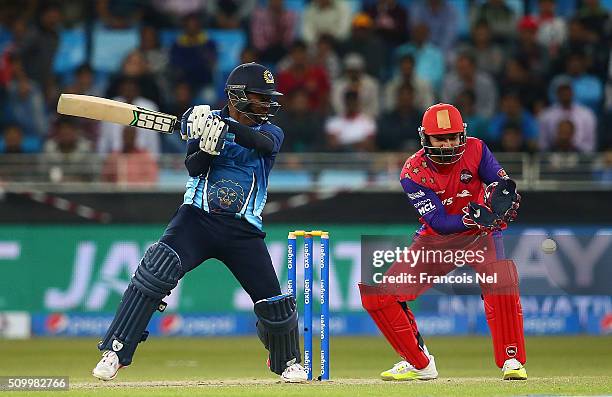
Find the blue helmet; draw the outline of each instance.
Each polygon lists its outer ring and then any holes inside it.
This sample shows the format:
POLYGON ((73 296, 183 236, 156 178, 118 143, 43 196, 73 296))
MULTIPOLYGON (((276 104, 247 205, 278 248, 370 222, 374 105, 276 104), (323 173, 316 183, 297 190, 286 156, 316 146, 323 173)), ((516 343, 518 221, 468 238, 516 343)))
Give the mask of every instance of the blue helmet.
POLYGON ((283 94, 277 91, 273 75, 265 66, 252 62, 239 65, 231 72, 226 82, 225 89, 229 100, 233 107, 240 112, 245 114, 259 124, 263 123, 276 114, 281 105, 275 99, 283 94), (252 100, 248 98, 247 93, 259 94, 264 96, 264 101, 252 100), (262 106, 268 110, 264 113, 257 113, 253 111, 252 105, 262 106))

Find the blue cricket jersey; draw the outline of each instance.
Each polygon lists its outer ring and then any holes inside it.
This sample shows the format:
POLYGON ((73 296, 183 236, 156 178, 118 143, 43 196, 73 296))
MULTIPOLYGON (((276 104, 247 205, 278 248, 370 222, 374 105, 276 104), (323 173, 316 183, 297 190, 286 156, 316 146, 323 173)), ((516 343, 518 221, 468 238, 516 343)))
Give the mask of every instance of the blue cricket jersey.
MULTIPOLYGON (((234 136, 230 129, 227 133, 224 146, 219 155, 214 157, 207 173, 194 177, 190 177, 186 185, 186 190, 183 203, 197 206, 210 213, 229 215, 246 220, 260 230, 263 230, 262 213, 267 197, 268 177, 281 146, 284 138, 283 130, 267 121, 263 124, 251 127, 255 130, 268 136, 273 142, 274 148, 271 154, 265 156, 254 149, 245 148, 234 142, 234 136)), ((231 120, 226 107, 221 111, 217 110, 212 113, 231 120)), ((188 144, 199 140, 189 140, 188 144)))

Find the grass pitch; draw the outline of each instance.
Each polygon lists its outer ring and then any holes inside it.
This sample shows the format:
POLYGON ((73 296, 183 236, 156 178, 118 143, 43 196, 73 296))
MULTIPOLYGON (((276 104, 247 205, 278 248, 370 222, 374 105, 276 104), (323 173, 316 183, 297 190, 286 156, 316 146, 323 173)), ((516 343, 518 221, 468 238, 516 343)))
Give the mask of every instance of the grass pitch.
POLYGON ((99 359, 95 341, 87 339, 36 339, 24 341, 0 341, 0 376, 12 375, 69 376, 71 386, 69 392, 0 392, 0 397, 34 395, 135 397, 144 396, 263 396, 443 396, 568 395, 612 395, 612 337, 532 337, 527 339, 529 381, 500 381, 500 371, 494 364, 490 339, 486 337, 432 337, 427 339, 427 345, 435 356, 441 379, 425 382, 382 382, 377 375, 394 364, 398 358, 382 337, 355 338, 337 337, 331 339, 331 381, 297 385, 282 384, 265 367, 265 352, 256 338, 162 339, 152 338, 141 345, 132 366, 121 370, 116 380, 111 382, 100 382, 91 377, 90 371, 99 359))

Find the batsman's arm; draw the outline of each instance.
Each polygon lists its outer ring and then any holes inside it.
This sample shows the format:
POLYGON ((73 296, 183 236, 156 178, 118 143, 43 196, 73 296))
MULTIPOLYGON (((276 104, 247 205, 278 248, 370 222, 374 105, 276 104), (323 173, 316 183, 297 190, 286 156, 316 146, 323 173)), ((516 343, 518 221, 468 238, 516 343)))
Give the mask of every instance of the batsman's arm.
POLYGON ((274 139, 274 135, 269 133, 266 131, 258 131, 250 127, 228 119, 223 119, 229 126, 228 132, 235 134, 235 138, 234 142, 243 147, 250 149, 254 149, 264 156, 272 154, 275 150, 276 145, 274 139))
POLYGON ((188 140, 188 145, 187 152, 185 160, 185 165, 188 171, 190 177, 196 177, 207 172, 213 160, 214 156, 210 154, 204 152, 200 150, 199 143, 199 139, 188 140))
POLYGON ((463 216, 448 214, 445 209, 443 204, 437 195, 430 189, 420 185, 408 178, 404 178, 400 181, 407 196, 422 220, 423 220, 435 231, 440 234, 445 235, 466 231, 468 228, 463 222, 463 216))

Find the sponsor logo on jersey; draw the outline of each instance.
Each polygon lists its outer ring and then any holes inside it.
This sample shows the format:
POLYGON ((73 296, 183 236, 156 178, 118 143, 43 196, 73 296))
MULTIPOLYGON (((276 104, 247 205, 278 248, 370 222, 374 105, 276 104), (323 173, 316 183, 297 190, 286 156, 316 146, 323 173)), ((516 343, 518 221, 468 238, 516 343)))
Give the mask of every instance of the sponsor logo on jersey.
POLYGON ((408 198, 411 200, 414 200, 422 197, 426 194, 421 190, 418 191, 414 193, 407 193, 408 198))
POLYGON ((424 199, 426 200, 422 200, 414 204, 415 208, 418 208, 432 201, 429 199, 424 199))
POLYGON ((422 216, 423 216, 436 209, 436 207, 433 203, 429 201, 420 207, 418 209, 419 214, 422 216))
POLYGON ((436 191, 435 193, 436 195, 440 195, 445 193, 445 190, 439 190, 441 191, 436 191))
POLYGON ((469 191, 464 189, 462 192, 458 193, 457 193, 456 197, 458 197, 463 198, 472 196, 472 195, 469 191))
POLYGON ((463 169, 460 174, 460 181, 467 184, 468 183, 472 180, 473 176, 473 175, 469 170, 465 169, 463 169))

